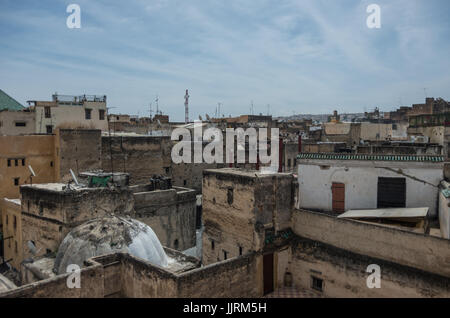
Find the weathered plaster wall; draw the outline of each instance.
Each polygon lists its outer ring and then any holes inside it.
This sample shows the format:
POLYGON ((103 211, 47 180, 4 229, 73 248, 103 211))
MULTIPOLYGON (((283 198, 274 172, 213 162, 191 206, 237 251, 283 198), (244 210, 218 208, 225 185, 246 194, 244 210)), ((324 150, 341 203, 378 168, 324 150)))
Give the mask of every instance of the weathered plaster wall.
POLYGON ((349 220, 339 219, 325 214, 302 210, 294 210, 292 222, 294 233, 302 237, 334 246, 355 253, 396 263, 444 276, 450 277, 450 241, 432 236, 408 232, 396 229, 349 220))
POLYGON ((312 290, 312 276, 323 280, 323 292, 319 293, 326 297, 387 297, 391 298, 400 297, 450 297, 450 278, 428 273, 408 267, 357 254, 327 245, 305 239, 298 239, 292 247, 292 265, 293 279, 295 286, 312 290), (372 264, 377 264, 381 271, 381 288, 367 288, 367 279, 371 273, 366 273, 367 267, 372 264))
POLYGON ((111 153, 112 151, 113 165, 114 172, 126 172, 130 174, 130 184, 133 185, 147 183, 150 178, 154 175, 165 175, 170 176, 171 156, 171 142, 170 137, 134 136, 113 136, 112 137, 106 136, 102 136, 102 169, 106 171, 111 171, 111 153), (111 152, 110 151, 110 141, 111 143, 111 152))
POLYGON ((57 167, 57 171, 59 171, 59 182, 66 182, 72 179, 70 172, 71 168, 76 175, 81 172, 101 169, 101 130, 73 129, 58 129, 56 132, 56 139, 57 143, 56 148, 56 153, 58 154, 57 167))
POLYGON ((159 190, 134 193, 136 217, 139 220, 150 226, 156 234, 163 245, 178 250, 185 250, 195 246, 196 232, 196 194, 194 190, 181 188, 173 188, 168 190, 159 190))
POLYGON ((404 177, 406 181, 406 207, 430 207, 430 217, 437 217, 437 208, 438 186, 443 177, 443 165, 439 163, 394 162, 372 161, 357 161, 343 160, 339 161, 331 160, 309 162, 301 160, 299 164, 298 174, 299 188, 300 208, 315 210, 332 211, 332 192, 331 187, 333 182, 345 183, 345 210, 358 209, 372 209, 377 208, 377 197, 378 177, 404 177))

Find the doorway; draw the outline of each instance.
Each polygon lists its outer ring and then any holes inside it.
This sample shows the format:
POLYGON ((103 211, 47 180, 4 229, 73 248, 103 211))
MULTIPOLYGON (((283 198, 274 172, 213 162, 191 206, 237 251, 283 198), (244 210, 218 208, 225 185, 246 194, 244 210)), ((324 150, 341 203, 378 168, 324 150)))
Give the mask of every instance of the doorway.
POLYGON ((332 211, 336 213, 341 213, 345 212, 345 185, 346 184, 342 183, 333 182, 332 185, 332 211))
POLYGON ((265 295, 274 291, 274 274, 273 270, 274 266, 274 257, 273 252, 269 254, 263 255, 263 277, 264 291, 264 295, 265 295))

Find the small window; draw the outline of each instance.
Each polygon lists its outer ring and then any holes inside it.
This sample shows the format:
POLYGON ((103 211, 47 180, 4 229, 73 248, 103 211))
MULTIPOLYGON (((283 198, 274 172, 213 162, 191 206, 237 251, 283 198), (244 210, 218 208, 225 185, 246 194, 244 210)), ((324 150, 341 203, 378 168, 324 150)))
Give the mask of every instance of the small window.
POLYGON ((312 276, 312 288, 321 292, 323 291, 323 280, 319 278, 312 276))
POLYGON ((14 185, 17 186, 19 185, 19 178, 14 178, 14 185))
POLYGON ((223 250, 224 261, 225 260, 227 260, 227 251, 223 250))
POLYGON ((26 122, 15 122, 15 126, 18 127, 26 127, 26 122))
POLYGON ((51 134, 53 133, 53 129, 52 125, 46 125, 46 132, 47 134, 51 134))
POLYGON ((291 159, 288 159, 288 168, 292 167, 291 166, 291 159))
POLYGON ((22 163, 22 166, 25 166, 25 159, 21 159, 22 163))
POLYGON ((178 239, 175 239, 174 244, 174 248, 177 249, 178 249, 179 245, 179 243, 178 239))
POLYGON ((14 216, 13 227, 15 231, 17 227, 17 218, 18 217, 14 216))
POLYGON ((51 167, 53 167, 53 161, 51 161, 50 164, 51 167))
POLYGON ((7 159, 7 166, 10 167, 11 165, 11 159, 7 159))
POLYGON ((16 240, 15 242, 15 252, 17 255, 18 251, 18 245, 16 240))
POLYGON ((48 107, 43 108, 45 109, 45 118, 51 118, 51 109, 52 108, 48 107))
POLYGON ((85 118, 86 120, 90 120, 91 118, 91 111, 93 110, 89 109, 85 109, 85 118))
POLYGON ((8 215, 6 215, 6 224, 7 226, 9 222, 8 221, 8 215))
POLYGON ((243 253, 243 249, 240 245, 239 247, 239 255, 241 256, 243 253))
POLYGON ((15 159, 15 166, 18 166, 18 159, 15 159))
POLYGON ((227 191, 227 201, 230 206, 233 202, 233 188, 229 188, 227 191))
POLYGON ((187 181, 185 179, 183 182, 184 186, 188 185, 187 184, 187 181))
POLYGON ((105 118, 105 110, 101 109, 99 109, 99 120, 104 120, 105 118))
POLYGON ((46 249, 46 254, 48 255, 52 253, 53 252, 49 249, 46 249))
POLYGON ((211 242, 211 249, 214 250, 215 248, 215 243, 213 239, 211 242))

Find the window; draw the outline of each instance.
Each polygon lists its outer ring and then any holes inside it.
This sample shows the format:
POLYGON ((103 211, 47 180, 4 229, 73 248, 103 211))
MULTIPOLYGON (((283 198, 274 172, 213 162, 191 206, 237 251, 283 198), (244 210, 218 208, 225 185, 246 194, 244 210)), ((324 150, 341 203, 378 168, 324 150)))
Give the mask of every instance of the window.
POLYGON ((9 222, 8 221, 8 215, 6 215, 6 224, 7 226, 9 222))
POLYGON ((92 110, 90 109, 85 109, 85 118, 86 120, 90 120, 91 118, 91 114, 92 110))
POLYGON ((323 280, 319 278, 312 276, 311 275, 312 281, 312 289, 318 290, 318 291, 322 292, 323 290, 323 280))
POLYGON ((214 250, 215 248, 215 243, 213 239, 211 242, 211 249, 214 250))
POLYGON ((51 161, 50 164, 51 167, 53 167, 53 161, 51 161))
POLYGON ((187 184, 187 181, 185 179, 183 182, 184 186, 188 185, 187 184))
POLYGON ((19 185, 19 178, 14 178, 14 185, 17 186, 19 185))
POLYGON ((26 127, 26 122, 15 122, 15 126, 18 127, 26 127))
POLYGON ((292 167, 291 166, 291 159, 288 159, 288 168, 292 167))
POLYGON ((227 201, 230 206, 233 202, 233 188, 229 188, 227 191, 227 201))
POLYGON ((25 166, 25 159, 23 159, 25 158, 21 159, 22 163, 22 166, 25 166))
POLYGON ((45 118, 51 118, 51 109, 50 107, 46 107, 44 108, 45 112, 45 118))
POLYGON ((17 218, 18 217, 14 216, 13 227, 15 231, 17 227, 17 218))
POLYGON ((16 240, 15 242, 15 252, 17 255, 18 251, 18 245, 16 240))
POLYGON ((406 178, 399 178, 379 177, 378 180, 377 205, 377 208, 402 208, 406 207, 406 178))
POLYGON ((105 118, 105 110, 101 109, 99 109, 99 120, 104 120, 105 118))
POLYGON ((227 260, 227 251, 223 250, 224 261, 225 260, 227 260))
POLYGON ((52 125, 46 125, 46 132, 47 134, 51 134, 53 133, 53 129, 52 125))
POLYGON ((179 243, 178 239, 175 239, 174 244, 174 248, 177 250, 179 246, 179 243))
POLYGON ((243 252, 243 249, 240 245, 239 247, 239 255, 241 256, 243 252))
POLYGON ((7 159, 7 166, 10 167, 11 165, 11 159, 7 159))
POLYGON ((14 159, 15 161, 15 166, 18 166, 18 159, 14 159))

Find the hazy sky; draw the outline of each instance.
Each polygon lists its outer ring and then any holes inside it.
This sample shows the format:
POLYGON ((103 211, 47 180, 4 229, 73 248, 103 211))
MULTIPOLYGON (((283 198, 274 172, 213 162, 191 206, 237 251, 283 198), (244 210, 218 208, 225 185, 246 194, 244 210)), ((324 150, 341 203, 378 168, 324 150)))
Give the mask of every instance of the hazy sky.
POLYGON ((341 112, 359 112, 379 106, 382 111, 392 110, 401 104, 423 103, 426 91, 428 96, 450 98, 450 1, 390 0, 353 1, 349 0, 330 1, 274 0, 135 0, 121 1, 101 0, 44 1, 0 0, 0 87, 23 104, 28 100, 49 100, 54 92, 62 94, 106 94, 111 112, 148 115, 149 104, 158 94, 160 109, 175 121, 184 121, 184 89, 190 90, 190 119, 196 119, 200 113, 213 115, 219 101, 226 116, 249 113, 252 100, 255 113, 267 113, 269 103, 271 115, 290 115, 294 113, 328 113, 335 109, 341 112), (81 6, 81 29, 68 29, 66 8, 71 2, 81 6), (368 29, 366 8, 371 2, 381 6, 381 29, 368 29))

